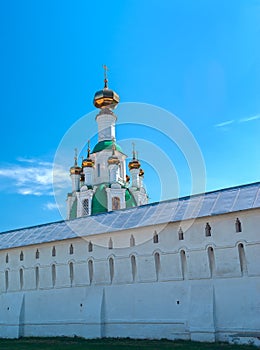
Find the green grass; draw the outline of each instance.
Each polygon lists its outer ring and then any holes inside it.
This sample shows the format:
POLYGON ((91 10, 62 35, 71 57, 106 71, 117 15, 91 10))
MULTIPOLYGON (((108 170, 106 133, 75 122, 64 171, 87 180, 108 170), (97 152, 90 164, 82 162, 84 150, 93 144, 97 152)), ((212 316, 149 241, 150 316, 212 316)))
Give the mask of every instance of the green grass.
POLYGON ((58 338, 33 338, 9 339, 0 339, 0 349, 3 350, 75 350, 105 350, 114 349, 121 350, 119 349, 128 350, 162 350, 166 349, 181 350, 256 350, 256 347, 247 345, 232 345, 225 343, 202 343, 186 341, 153 340, 142 340, 120 339, 108 339, 88 340, 80 338, 72 338, 60 337, 58 338))

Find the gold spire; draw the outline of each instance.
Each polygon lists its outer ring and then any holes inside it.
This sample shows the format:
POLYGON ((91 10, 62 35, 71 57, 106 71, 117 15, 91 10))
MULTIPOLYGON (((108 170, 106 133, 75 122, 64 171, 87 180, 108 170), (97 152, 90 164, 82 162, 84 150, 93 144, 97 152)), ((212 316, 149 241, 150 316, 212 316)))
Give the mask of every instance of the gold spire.
POLYGON ((108 80, 107 75, 108 67, 105 65, 103 65, 104 73, 104 88, 107 89, 108 87, 108 80))
POLYGON ((132 150, 133 157, 132 161, 128 163, 129 170, 135 169, 139 169, 140 167, 140 163, 136 157, 135 145, 136 144, 132 143, 133 147, 133 152, 132 150))
POLYGON ((115 139, 113 136, 112 143, 113 141, 112 148, 112 157, 111 155, 108 159, 108 164, 110 165, 114 164, 118 165, 120 162, 120 161, 116 155, 115 154, 116 147, 115 144, 115 139))
POLYGON ((92 167, 94 166, 94 162, 90 157, 90 140, 88 140, 87 158, 82 161, 82 168, 88 167, 92 167))
POLYGON ((81 170, 82 170, 81 167, 78 166, 78 160, 77 162, 78 156, 78 152, 76 147, 74 150, 75 154, 74 152, 74 166, 70 168, 70 174, 72 175, 76 175, 80 174, 81 170))
POLYGON ((103 65, 104 73, 104 86, 103 90, 97 91, 95 94, 93 102, 95 106, 96 107, 102 109, 108 108, 109 109, 114 109, 117 105, 119 102, 119 98, 118 94, 114 91, 108 88, 108 79, 107 75, 108 67, 105 65, 103 65))
POLYGON ((75 153, 74 158, 74 165, 75 167, 78 166, 78 161, 77 163, 78 156, 78 152, 76 147, 74 150, 75 153))

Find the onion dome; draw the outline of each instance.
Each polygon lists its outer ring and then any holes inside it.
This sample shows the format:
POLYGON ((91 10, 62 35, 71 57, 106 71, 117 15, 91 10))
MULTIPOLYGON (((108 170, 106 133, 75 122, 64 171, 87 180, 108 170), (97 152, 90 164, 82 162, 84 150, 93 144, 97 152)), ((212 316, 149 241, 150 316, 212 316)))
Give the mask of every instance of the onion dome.
POLYGON ((96 92, 94 96, 94 98, 93 102, 94 106, 101 109, 105 108, 114 109, 117 105, 119 102, 119 95, 114 91, 108 88, 107 70, 108 70, 107 66, 103 66, 105 79, 104 80, 104 89, 96 92))
POLYGON ((144 170, 140 168, 139 175, 139 176, 143 176, 144 174, 144 170))
POLYGON ((81 173, 82 169, 82 168, 78 166, 77 159, 77 149, 75 149, 74 164, 75 165, 70 168, 70 174, 73 175, 79 175, 81 173))
POLYGON ((116 148, 113 140, 112 151, 112 157, 111 155, 108 159, 108 165, 116 165, 120 164, 120 160, 118 158, 115 154, 115 150, 116 148))
POLYGON ((88 141, 88 149, 87 158, 85 159, 83 159, 82 164, 82 168, 91 167, 95 166, 94 165, 94 161, 90 158, 90 141, 88 141))
POLYGON ((136 160, 136 152, 134 146, 135 148, 134 142, 133 144, 133 157, 132 161, 130 161, 128 165, 129 169, 130 170, 135 169, 139 169, 141 165, 139 161, 138 160, 137 158, 136 160))

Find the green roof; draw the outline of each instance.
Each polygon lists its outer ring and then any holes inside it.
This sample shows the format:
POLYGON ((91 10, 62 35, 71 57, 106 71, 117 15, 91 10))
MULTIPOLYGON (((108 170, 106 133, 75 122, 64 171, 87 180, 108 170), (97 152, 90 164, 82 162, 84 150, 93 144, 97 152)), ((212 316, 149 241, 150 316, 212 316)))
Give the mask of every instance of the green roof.
POLYGON ((136 206, 136 202, 134 197, 127 188, 125 194, 126 208, 136 207, 134 206, 136 206))
MULTIPOLYGON (((93 196, 92 202, 91 215, 99 214, 102 213, 107 212, 107 197, 106 188, 112 186, 108 184, 100 184, 102 185, 98 185, 96 190, 93 196)), ((136 203, 134 197, 126 187, 125 198, 126 204, 126 208, 131 208, 136 206, 136 203)), ((75 198, 71 208, 70 215, 69 219, 73 219, 77 217, 77 199, 75 198)))
POLYGON ((107 200, 106 185, 104 184, 102 184, 98 186, 93 197, 92 202, 92 210, 91 215, 97 214, 100 213, 107 212, 107 200))
MULTIPOLYGON (((101 141, 96 144, 92 152, 93 153, 99 152, 105 149, 112 149, 113 143, 113 141, 111 140, 103 140, 105 141, 101 141)), ((122 153, 123 153, 121 147, 117 144, 115 144, 116 150, 122 153)))
POLYGON ((71 208, 70 215, 69 219, 73 219, 77 217, 77 200, 76 197, 73 203, 71 208))

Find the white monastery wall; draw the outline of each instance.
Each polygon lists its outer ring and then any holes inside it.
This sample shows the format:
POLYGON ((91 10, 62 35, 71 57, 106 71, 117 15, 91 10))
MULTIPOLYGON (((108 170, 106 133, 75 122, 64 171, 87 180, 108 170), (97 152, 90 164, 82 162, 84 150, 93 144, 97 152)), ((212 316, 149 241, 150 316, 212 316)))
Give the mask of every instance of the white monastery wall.
POLYGON ((194 221, 176 222, 165 225, 151 226, 45 243, 0 251, 0 337, 77 335, 88 338, 110 337, 157 338, 207 340, 211 341, 220 340, 247 342, 252 341, 259 345, 260 327, 260 244, 259 233, 260 221, 259 208, 240 212, 199 218, 194 221), (242 225, 242 232, 235 232, 235 222, 238 216, 242 225), (208 221, 211 227, 211 236, 205 236, 205 226, 208 221), (183 234, 183 240, 179 235, 179 227, 189 227, 183 234), (92 252, 89 244, 90 240, 92 244, 92 252))

